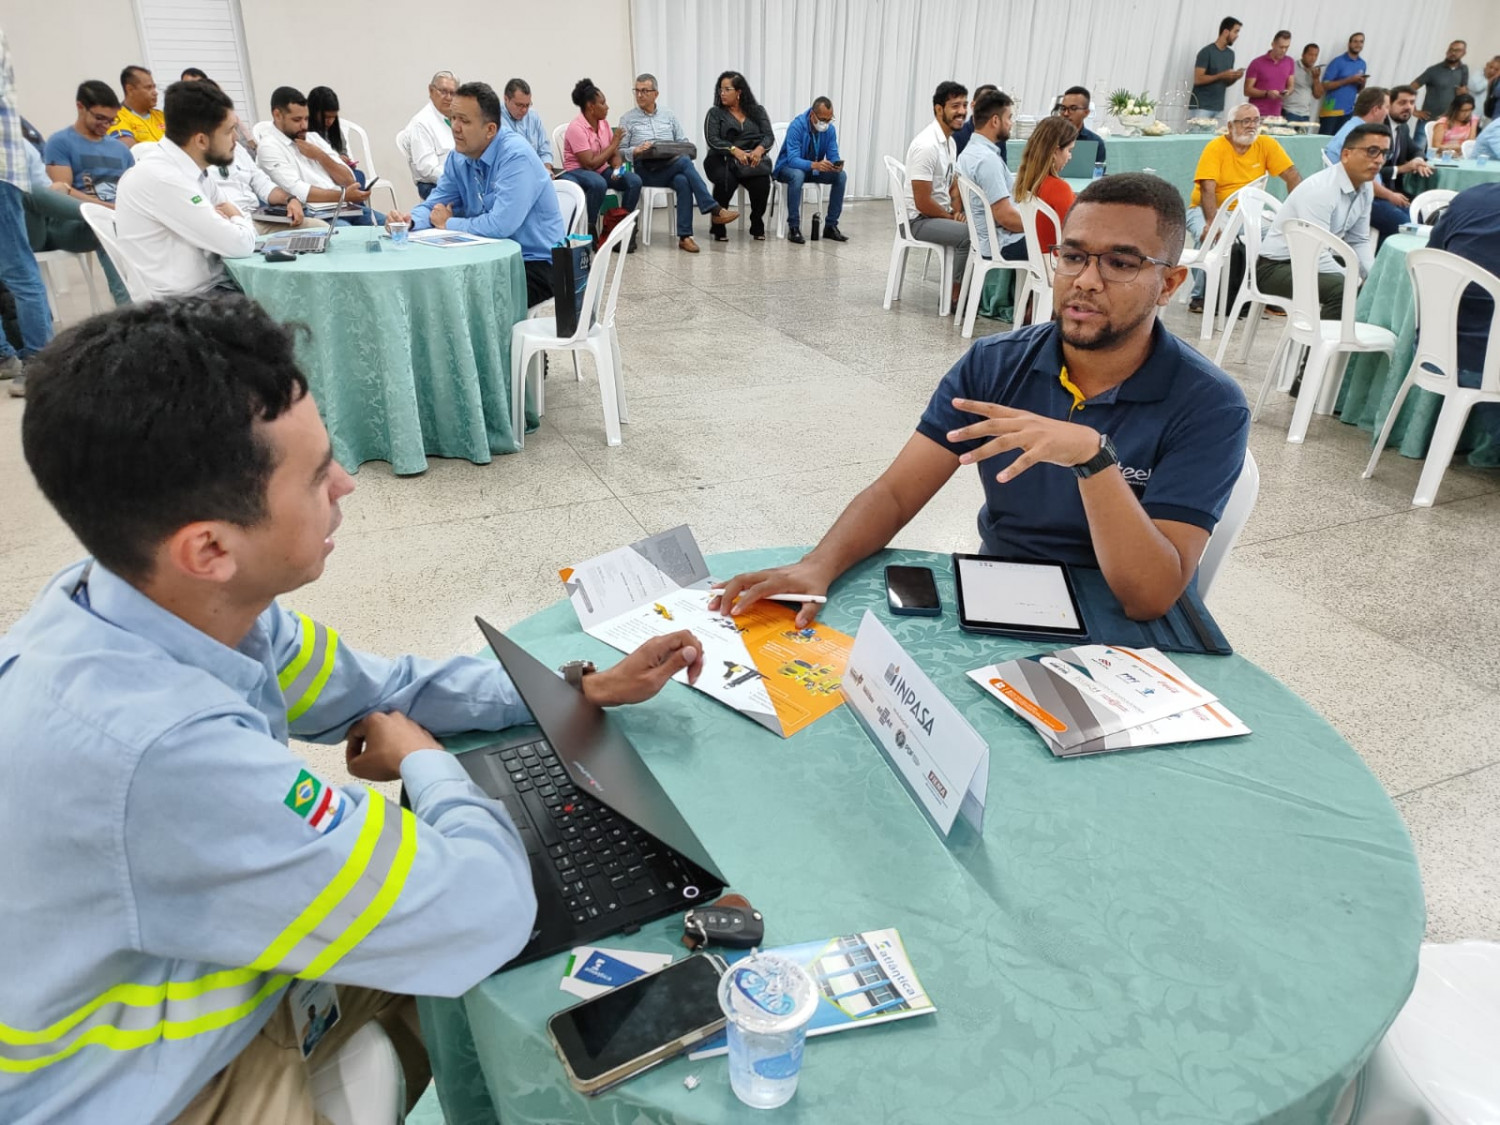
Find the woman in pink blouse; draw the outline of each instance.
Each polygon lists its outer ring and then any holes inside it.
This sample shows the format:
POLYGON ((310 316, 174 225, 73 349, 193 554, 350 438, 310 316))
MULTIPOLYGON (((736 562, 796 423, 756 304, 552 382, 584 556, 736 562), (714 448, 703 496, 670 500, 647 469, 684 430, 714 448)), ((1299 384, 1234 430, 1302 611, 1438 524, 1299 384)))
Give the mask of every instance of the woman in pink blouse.
MULTIPOLYGON (((564 135, 561 178, 574 182, 584 190, 588 212, 590 233, 598 238, 597 220, 607 191, 614 190, 620 195, 620 204, 628 213, 636 209, 641 193, 641 180, 635 173, 622 169, 623 159, 619 150, 622 137, 614 135, 607 120, 609 107, 604 94, 589 78, 583 78, 573 88, 572 100, 581 111, 568 126, 564 135)), ((633 232, 628 251, 635 252, 636 238, 633 232)))

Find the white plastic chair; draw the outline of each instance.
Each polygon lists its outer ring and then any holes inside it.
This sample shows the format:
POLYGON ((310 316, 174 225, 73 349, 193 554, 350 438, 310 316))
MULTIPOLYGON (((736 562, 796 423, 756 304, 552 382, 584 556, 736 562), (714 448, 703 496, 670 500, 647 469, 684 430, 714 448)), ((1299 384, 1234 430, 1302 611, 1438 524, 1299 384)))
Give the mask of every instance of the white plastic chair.
POLYGON ((959 306, 963 316, 962 337, 971 339, 977 313, 982 300, 985 281, 989 273, 1000 270, 1010 270, 1019 275, 1015 280, 1018 286, 1013 304, 1013 327, 1021 322, 1021 310, 1027 304, 1030 270, 1028 262, 1004 259, 1000 255, 1000 241, 992 210, 983 190, 973 181, 960 175, 957 181, 969 230, 970 248, 960 289, 959 306), (984 225, 984 232, 993 256, 983 257, 978 249, 981 244, 978 224, 981 220, 984 225))
POLYGON ((1203 550, 1197 570, 1197 589, 1201 597, 1206 598, 1220 570, 1235 545, 1251 515, 1258 497, 1260 478, 1258 466, 1252 455, 1247 449, 1241 472, 1231 492, 1222 515, 1203 550))
POLYGON ((675 190, 671 188, 642 185, 639 205, 641 241, 648 247, 651 243, 654 211, 658 200, 664 200, 670 216, 675 216, 675 190))
POLYGON ((80 207, 80 213, 93 231, 101 246, 119 273, 133 302, 149 300, 149 291, 126 256, 116 235, 115 211, 97 204, 83 203, 80 207))
POLYGON ((908 251, 916 250, 940 254, 941 266, 939 284, 939 316, 946 317, 950 312, 954 251, 952 247, 924 241, 915 237, 912 233, 906 206, 906 172, 904 164, 887 154, 884 158, 891 186, 896 225, 883 308, 889 310, 893 301, 900 299, 908 251))
POLYGON ((580 186, 569 180, 558 179, 552 181, 557 197, 559 208, 568 234, 584 235, 588 234, 588 221, 586 195, 580 186))
MULTIPOLYGON (((776 215, 776 233, 778 238, 785 238, 788 230, 788 196, 789 188, 787 184, 773 178, 771 209, 776 215)), ((802 188, 804 209, 809 191, 813 193, 816 212, 821 213, 825 210, 825 197, 831 185, 806 180, 802 188)), ((789 128, 789 123, 772 123, 776 139, 776 150, 778 155, 785 141, 785 135, 789 128)))
POLYGON ((1463 142, 1460 146, 1460 158, 1467 159, 1471 158, 1477 145, 1477 138, 1463 142))
POLYGON ((309 1073, 309 1086, 317 1116, 335 1125, 394 1125, 401 1120, 405 1106, 405 1081, 399 1058, 389 1037, 379 1023, 373 1020, 359 1028, 333 1056, 309 1073))
POLYGON ((1442 396, 1443 402, 1413 500, 1414 506, 1431 507, 1471 410, 1479 403, 1500 403, 1500 346, 1487 347, 1479 388, 1465 388, 1458 384, 1457 320, 1461 298, 1471 284, 1486 292, 1496 302, 1488 337, 1492 341, 1500 338, 1500 279, 1476 264, 1447 251, 1425 248, 1412 251, 1405 261, 1417 301, 1416 320, 1419 332, 1411 365, 1391 405, 1362 478, 1371 478, 1405 400, 1413 385, 1442 396))
POLYGON ((91 314, 97 314, 102 311, 93 275, 93 253, 80 254, 61 250, 35 252, 34 256, 43 278, 53 322, 62 322, 56 297, 69 291, 60 267, 70 262, 76 262, 88 290, 91 314), (53 274, 53 266, 59 267, 58 272, 53 274))
POLYGON ((1289 443, 1303 443, 1314 410, 1321 414, 1331 413, 1349 354, 1376 352, 1391 355, 1398 339, 1389 329, 1354 320, 1360 279, 1358 259, 1345 241, 1305 220, 1288 219, 1282 228, 1289 246, 1293 278, 1293 296, 1283 336, 1260 389, 1252 419, 1258 417, 1273 381, 1283 362, 1291 364, 1294 351, 1307 347, 1308 355, 1287 439, 1289 443), (1327 248, 1343 264, 1344 282, 1340 320, 1322 320, 1318 292, 1319 256, 1327 248))
POLYGON ((1041 245, 1037 220, 1039 216, 1049 220, 1057 237, 1061 237, 1062 223, 1055 211, 1041 197, 1035 196, 1015 205, 1021 216, 1027 246, 1029 279, 1026 290, 1027 309, 1018 302, 1015 309, 1016 324, 1025 323, 1025 314, 1029 311, 1033 324, 1050 320, 1053 314, 1053 288, 1055 273, 1055 263, 1050 251, 1051 247, 1041 245))
MULTIPOLYGON (((1232 250, 1237 239, 1242 218, 1238 210, 1238 197, 1245 188, 1265 189, 1268 177, 1262 176, 1222 200, 1198 247, 1185 247, 1178 265, 1205 273, 1205 304, 1200 334, 1200 339, 1210 339, 1217 327, 1217 320, 1229 306, 1228 285, 1232 250)), ((1190 300, 1192 286, 1182 285, 1180 291, 1182 301, 1190 300)))
POLYGON ((1244 244, 1246 267, 1240 288, 1227 315, 1225 326, 1215 358, 1216 365, 1222 367, 1224 356, 1242 309, 1249 306, 1246 328, 1238 362, 1246 362, 1265 308, 1270 305, 1286 312, 1290 305, 1288 298, 1262 292, 1259 287, 1255 266, 1259 258, 1262 229, 1274 220, 1281 207, 1280 201, 1262 189, 1254 189, 1247 186, 1238 193, 1238 210, 1242 213, 1238 233, 1244 244))
POLYGON ((348 140, 348 147, 357 151, 351 153, 365 176, 367 182, 374 179, 376 175, 373 159, 373 150, 367 133, 364 128, 345 117, 340 117, 339 123, 348 140))
POLYGON ((1325 149, 1319 150, 1323 169, 1333 167, 1334 163, 1328 156, 1325 145, 1325 149))
POLYGON ((1412 199, 1409 211, 1412 222, 1420 225, 1426 224, 1429 216, 1448 206, 1458 193, 1448 189, 1432 189, 1421 193, 1412 199))
MULTIPOLYGON (((524 444, 524 410, 526 386, 529 380, 540 413, 545 409, 544 388, 540 366, 532 362, 548 350, 586 351, 594 357, 599 380, 608 446, 621 444, 621 424, 629 421, 623 378, 622 362, 614 318, 626 257, 623 248, 634 229, 638 216, 634 213, 619 222, 594 257, 575 333, 566 339, 557 335, 556 317, 539 317, 520 321, 513 327, 511 352, 512 426, 518 446, 524 444)), ((571 294, 557 294, 559 300, 571 299, 571 294)))
POLYGON ((414 186, 419 182, 415 173, 412 168, 410 138, 408 130, 404 128, 395 135, 396 146, 407 166, 413 180, 414 186))

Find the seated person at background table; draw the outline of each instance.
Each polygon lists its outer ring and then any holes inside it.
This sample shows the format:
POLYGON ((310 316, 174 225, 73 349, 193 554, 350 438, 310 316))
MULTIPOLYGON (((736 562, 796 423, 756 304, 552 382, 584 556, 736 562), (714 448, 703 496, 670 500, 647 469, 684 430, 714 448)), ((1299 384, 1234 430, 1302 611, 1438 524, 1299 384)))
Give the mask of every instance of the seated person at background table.
MULTIPOLYGON (((978 464, 987 499, 978 522, 985 553, 1099 567, 1126 614, 1141 621, 1163 616, 1184 592, 1243 465, 1250 418, 1244 396, 1233 380, 1160 324, 1158 315, 1185 279, 1187 270, 1176 265, 1185 237, 1184 208, 1179 190, 1153 175, 1127 173, 1096 180, 1077 197, 1057 249, 1054 306, 1058 319, 977 341, 944 377, 912 436, 887 470, 852 501, 815 549, 794 565, 734 577, 715 608, 745 607, 777 591, 822 594, 851 566, 886 546, 964 464, 978 464)), ((818 607, 808 604, 798 613, 799 624, 810 622, 818 607)))
MULTIPOLYGON (((1209 141, 1200 154, 1187 215, 1188 232, 1195 245, 1199 245, 1222 204, 1230 195, 1265 175, 1279 176, 1291 191, 1302 180, 1291 159, 1276 139, 1260 133, 1261 117, 1256 107, 1246 101, 1231 111, 1228 132, 1209 141)), ((1203 313, 1207 275, 1196 269, 1189 311, 1203 313)))
POLYGON ((420 198, 425 199, 434 187, 449 153, 453 150, 452 130, 448 117, 452 95, 459 85, 451 70, 434 73, 427 87, 428 100, 412 118, 398 138, 398 146, 407 153, 410 171, 420 198))
MULTIPOLYGON (((766 157, 775 143, 774 131, 766 111, 756 99, 744 76, 737 71, 724 71, 715 82, 715 103, 707 112, 704 124, 705 141, 708 149, 704 159, 704 170, 719 206, 728 208, 733 202, 736 189, 743 186, 750 201, 750 233, 754 239, 763 241, 765 237, 764 215, 770 192, 772 165, 766 157)), ((717 225, 710 230, 714 241, 727 241, 725 225, 717 225)))
POLYGON ((231 166, 217 168, 217 185, 220 196, 250 217, 259 234, 271 234, 291 228, 315 227, 320 228, 326 225, 320 220, 307 218, 299 200, 274 184, 244 147, 236 142, 231 166), (290 222, 283 224, 256 220, 253 213, 267 206, 285 206, 290 222))
POLYGON ((142 67, 132 65, 123 69, 120 78, 124 98, 110 132, 129 148, 138 143, 160 141, 164 135, 164 110, 157 108, 157 87, 151 72, 142 67))
POLYGON ((1288 121, 1303 122, 1311 121, 1318 110, 1318 105, 1324 96, 1321 67, 1317 65, 1320 49, 1317 43, 1309 43, 1304 48, 1294 71, 1292 89, 1283 100, 1282 114, 1288 121))
POLYGON ((846 185, 846 177, 838 147, 833 105, 830 99, 824 96, 815 99, 809 110, 792 121, 777 155, 774 174, 777 180, 787 185, 788 240, 797 244, 805 243, 800 228, 803 186, 807 182, 830 184, 831 190, 823 236, 833 241, 844 242, 849 241, 839 228, 846 185))
POLYGON ((644 154, 657 141, 688 142, 684 127, 672 112, 658 105, 659 87, 655 75, 644 73, 635 78, 634 89, 635 106, 620 118, 621 150, 629 156, 643 186, 672 189, 676 205, 676 227, 679 249, 693 254, 700 250, 693 238, 693 209, 695 205, 704 214, 711 216, 711 226, 722 227, 738 218, 738 212, 719 205, 690 157, 685 155, 664 159, 645 159, 644 154))
POLYGON ((549 135, 539 114, 533 107, 531 87, 523 78, 511 78, 504 88, 501 127, 518 133, 531 144, 550 175, 556 175, 556 169, 549 135))
POLYGON ((1444 115, 1434 121, 1429 131, 1429 147, 1435 153, 1457 156, 1465 142, 1475 138, 1479 125, 1475 117, 1475 98, 1466 93, 1455 96, 1444 115))
POLYGON ((1324 95, 1319 110, 1320 135, 1336 135, 1354 112, 1354 106, 1358 93, 1364 89, 1368 78, 1366 63, 1360 56, 1365 42, 1364 33, 1355 33, 1349 37, 1346 52, 1335 57, 1324 69, 1322 76, 1324 95))
MULTIPOLYGON (((641 180, 634 172, 624 170, 621 151, 624 135, 615 136, 606 118, 609 108, 604 93, 590 79, 584 78, 574 85, 571 98, 581 112, 565 129, 562 156, 563 178, 573 181, 585 191, 590 233, 598 237, 598 220, 607 191, 612 190, 619 195, 621 208, 632 213, 639 203, 641 180)), ((637 236, 633 229, 629 246, 630 253, 636 249, 637 236)))
POLYGON ((1292 93, 1295 85, 1296 62, 1287 56, 1291 42, 1291 31, 1281 30, 1274 35, 1271 47, 1267 54, 1252 60, 1245 72, 1244 93, 1246 100, 1255 107, 1262 117, 1282 117, 1284 99, 1292 93))
MULTIPOLYGON (((1377 87, 1368 87, 1360 92, 1354 104, 1354 112, 1323 150, 1325 158, 1336 165, 1340 160, 1345 138, 1361 124, 1382 125, 1392 137, 1392 151, 1387 156, 1387 169, 1396 151, 1393 128, 1390 122, 1391 100, 1394 92, 1377 87)), ((1395 186, 1388 186, 1380 176, 1372 184, 1374 195, 1371 214, 1371 228, 1376 234, 1375 250, 1384 238, 1395 233, 1403 223, 1409 221, 1409 199, 1395 186)))
POLYGON ((254 130, 257 143, 256 162, 275 184, 305 205, 339 203, 341 196, 349 204, 363 207, 363 214, 357 218, 339 219, 358 225, 368 225, 374 220, 366 204, 370 194, 358 184, 353 171, 319 134, 309 131, 310 113, 306 98, 295 88, 283 86, 274 90, 271 97, 272 121, 258 123, 254 130))
POLYGON ((1343 146, 1344 137, 1355 128, 1364 124, 1384 124, 1389 116, 1390 106, 1390 90, 1376 86, 1361 90, 1354 103, 1352 113, 1340 128, 1324 146, 1323 153, 1329 165, 1338 164, 1343 146))
POLYGON ((226 273, 221 259, 249 256, 254 250, 256 232, 250 218, 222 195, 220 171, 234 164, 236 116, 232 100, 217 86, 202 82, 178 82, 168 87, 165 99, 166 137, 145 153, 121 181, 116 206, 116 231, 121 253, 151 298, 237 288, 226 273))
POLYGON ((1420 90, 1423 86, 1427 86, 1427 94, 1423 105, 1417 114, 1420 120, 1428 121, 1445 111, 1457 94, 1469 92, 1469 67, 1462 62, 1468 45, 1462 40, 1455 40, 1449 46, 1442 61, 1430 66, 1410 83, 1413 90, 1420 90))
POLYGON ((1216 40, 1200 49, 1196 56, 1192 81, 1193 89, 1191 105, 1203 113, 1215 116, 1224 110, 1227 88, 1242 77, 1244 70, 1234 68, 1235 56, 1232 47, 1241 31, 1242 21, 1234 17, 1225 17, 1221 22, 1216 40))
POLYGON ((1071 123, 1077 131, 1077 141, 1094 141, 1097 146, 1095 164, 1108 170, 1105 140, 1086 126, 1091 104, 1091 94, 1087 88, 1080 86, 1073 86, 1063 93, 1057 108, 1057 113, 1071 123))
MULTIPOLYGON (((1072 157, 1078 130, 1063 116, 1050 116, 1039 122, 1028 139, 1013 184, 1013 198, 1016 203, 1023 203, 1035 198, 1048 205, 1057 216, 1060 223, 1064 222, 1075 201, 1075 192, 1059 174, 1072 157)), ((1038 246, 1045 255, 1059 240, 1059 232, 1050 219, 1040 212, 1037 216, 1038 246)))
POLYGON ((113 207, 119 178, 135 163, 130 150, 119 138, 108 135, 120 105, 111 88, 101 81, 91 80, 80 83, 76 93, 77 118, 73 124, 51 135, 47 141, 44 154, 48 174, 54 182, 69 185, 66 193, 71 199, 113 207))
MULTIPOLYGON (((989 207, 1000 243, 999 247, 990 247, 985 223, 976 220, 974 227, 978 242, 973 248, 982 258, 991 259, 997 254, 1005 260, 1025 261, 1027 249, 1020 215, 1013 203, 1013 175, 999 155, 998 144, 1009 137, 1013 107, 1012 98, 997 89, 975 99, 972 115, 974 130, 971 142, 955 165, 958 174, 974 182, 984 194, 983 205, 989 207)), ((965 211, 981 202, 958 191, 957 196, 965 211)))
POLYGON ((533 148, 518 134, 500 127, 501 99, 487 83, 473 82, 460 85, 452 100, 451 113, 455 151, 450 154, 435 189, 409 214, 392 212, 389 220, 410 222, 412 230, 438 228, 468 232, 481 237, 515 240, 521 248, 527 285, 527 307, 540 304, 552 296, 552 247, 563 242, 566 232, 553 183, 533 148))
MULTIPOLYGON (((1489 181, 1466 189, 1454 198, 1433 227, 1428 243, 1429 248, 1446 250, 1500 277, 1500 183, 1489 181)), ((1479 388, 1494 311, 1490 295, 1470 285, 1460 300, 1457 320, 1459 385, 1472 388, 1479 388)), ((1470 465, 1487 468, 1500 467, 1500 404, 1478 403, 1470 415, 1485 434, 1468 457, 1470 465)))
MULTIPOLYGON (((954 132, 953 136, 956 152, 961 156, 974 132, 974 122, 971 114, 964 122, 963 125, 954 132)), ((988 92, 999 90, 997 85, 986 83, 976 87, 971 96, 972 104, 976 104, 981 96, 988 92)), ((1002 160, 1006 156, 1002 148, 1002 160)))
MULTIPOLYGON (((245 148, 253 158, 257 147, 251 129, 245 121, 237 116, 236 129, 237 142, 245 148)), ((194 67, 185 68, 180 77, 180 81, 214 81, 201 69, 194 67)))
MULTIPOLYGON (((353 650, 332 630, 276 600, 320 577, 353 480, 336 461, 286 328, 243 297, 141 304, 91 319, 62 336, 36 363, 21 433, 28 463, 43 493, 93 556, 58 575, 0 643, 0 842, 10 860, 0 874, 0 898, 28 909, 6 912, 6 949, 27 966, 0 979, 0 1007, 17 1026, 46 1029, 24 1055, 45 1065, 0 1071, 0 1119, 102 1121, 206 1122, 312 1123, 310 1074, 371 1018, 382 1017, 404 1067, 411 1102, 425 1089, 428 1069, 411 995, 460 995, 506 963, 530 938, 536 903, 524 845, 503 805, 484 796, 433 734, 505 728, 531 719, 501 666, 492 660, 387 658, 353 650), (297 973, 335 984, 341 1017, 306 1062, 295 1048, 288 985, 297 973), (347 771, 360 781, 404 781, 410 812, 365 785, 340 788, 287 748, 288 736, 331 744, 346 739, 347 771), (58 1016, 124 1000, 90 1033, 58 1016)), ((651 640, 610 668, 580 677, 582 695, 603 706, 646 701, 679 669, 697 679, 702 647, 685 632, 651 640)))
POLYGON ((355 173, 356 181, 364 186, 364 174, 358 170, 357 162, 350 158, 347 141, 340 123, 340 103, 336 92, 326 86, 316 86, 308 91, 309 131, 326 141, 329 148, 355 173))
POLYGON ((23 187, 22 205, 28 242, 33 253, 57 250, 78 254, 95 253, 105 276, 109 290, 117 305, 130 304, 130 296, 114 265, 81 214, 82 199, 73 198, 71 184, 53 181, 49 176, 41 155, 33 144, 25 143, 20 146, 26 162, 26 183, 23 187))
POLYGON ((1409 221, 1409 199, 1404 190, 1403 177, 1410 174, 1429 179, 1434 172, 1424 157, 1426 138, 1420 135, 1420 123, 1413 120, 1417 93, 1409 86, 1397 86, 1390 90, 1391 103, 1386 125, 1392 135, 1392 150, 1376 184, 1376 197, 1372 209, 1372 228, 1376 230, 1380 241, 1396 232, 1402 224, 1409 221))
POLYGON ((1483 70, 1484 82, 1481 93, 1483 117, 1487 123, 1493 122, 1500 111, 1500 55, 1497 55, 1486 63, 1483 70))
POLYGON ((968 116, 968 95, 965 87, 955 81, 943 81, 934 90, 932 108, 934 120, 913 139, 906 153, 906 202, 912 236, 922 240, 955 248, 952 301, 956 304, 969 249, 969 234, 964 211, 964 202, 956 190, 957 155, 953 135, 968 116))
MULTIPOLYGON (((1290 251, 1283 230, 1286 220, 1301 219, 1339 236, 1354 252, 1361 280, 1367 276, 1375 255, 1370 224, 1374 182, 1389 153, 1391 140, 1384 124, 1361 124, 1345 134, 1340 163, 1309 176, 1287 196, 1263 241, 1256 266, 1258 285, 1266 293, 1291 298, 1293 290, 1290 251)), ((1341 319, 1345 268, 1325 249, 1319 259, 1319 295, 1322 320, 1341 319)))

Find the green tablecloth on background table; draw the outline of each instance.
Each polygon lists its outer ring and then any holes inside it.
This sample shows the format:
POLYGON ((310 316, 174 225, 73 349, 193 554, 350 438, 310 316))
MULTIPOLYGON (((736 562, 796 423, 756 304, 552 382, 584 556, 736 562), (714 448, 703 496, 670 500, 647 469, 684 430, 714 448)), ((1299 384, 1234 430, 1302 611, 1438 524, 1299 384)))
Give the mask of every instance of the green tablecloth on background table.
MULTIPOLYGON (((1181 665, 1256 731, 1248 738, 1071 760, 1053 759, 1033 732, 969 682, 965 670, 1049 646, 959 632, 947 557, 889 551, 861 565, 834 588, 826 620, 853 635, 865 608, 877 614, 992 747, 984 834, 959 826, 950 845, 941 841, 845 708, 784 741, 683 685, 614 714, 733 885, 765 913, 767 946, 896 926, 938 1014, 830 1036, 809 1044, 798 1094, 776 1119, 830 1125, 848 1122, 1307 1122, 1324 1120, 1402 1005, 1414 980, 1425 918, 1417 862, 1400 816, 1358 755, 1297 696, 1242 657, 1180 656, 1181 665), (886 610, 880 566, 894 560, 935 566, 946 613, 942 618, 892 618, 886 610)), ((545 1036, 545 1019, 574 1000, 559 990, 564 955, 493 976, 459 1000, 423 1000, 423 1021, 449 1123, 521 1122, 760 1122, 767 1118, 733 1099, 723 1060, 675 1060, 594 1100, 573 1093, 545 1036)), ((511 633, 549 665, 577 657, 612 663, 619 654, 582 634, 566 601, 519 624, 511 633)), ((680 953, 681 919, 674 916, 605 944, 680 953)), ((716 576, 793 559, 799 552, 781 549, 717 556, 716 576)))
POLYGON ((1442 189, 1460 191, 1480 183, 1500 181, 1500 161, 1491 160, 1482 166, 1474 159, 1462 159, 1454 163, 1432 163, 1433 176, 1424 178, 1409 173, 1405 178, 1406 191, 1412 196, 1426 190, 1442 189))
MULTIPOLYGON (((1426 246, 1425 234, 1397 234, 1384 240, 1369 275, 1360 291, 1355 319, 1387 328, 1397 334, 1397 345, 1390 360, 1380 353, 1355 354, 1349 358, 1335 409, 1343 421, 1376 434, 1380 430, 1410 366, 1416 343, 1416 301, 1405 262, 1409 251, 1426 246)), ((1391 432, 1389 444, 1406 457, 1418 459, 1425 457, 1442 406, 1443 396, 1413 386, 1391 432)), ((1500 449, 1496 449, 1494 409, 1481 406, 1470 414, 1457 449, 1469 453, 1470 464, 1484 467, 1500 466, 1500 449)))
POLYGON ((301 256, 295 263, 268 263, 260 256, 225 261, 236 282, 280 321, 305 323, 312 331, 298 345, 298 356, 331 437, 335 458, 352 472, 364 461, 387 460, 398 475, 423 472, 428 454, 488 463, 492 454, 516 451, 510 416, 510 347, 512 326, 527 314, 525 275, 519 245, 509 240, 468 247, 437 248, 414 245, 397 252, 387 240, 379 254, 365 249, 380 233, 377 228, 340 227, 327 253, 301 256))

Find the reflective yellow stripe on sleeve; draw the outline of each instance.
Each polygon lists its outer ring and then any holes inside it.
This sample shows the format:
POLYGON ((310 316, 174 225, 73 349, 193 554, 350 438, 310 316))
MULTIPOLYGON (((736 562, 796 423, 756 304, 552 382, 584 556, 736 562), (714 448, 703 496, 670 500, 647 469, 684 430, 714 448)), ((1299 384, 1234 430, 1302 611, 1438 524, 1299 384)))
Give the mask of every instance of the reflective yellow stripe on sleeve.
POLYGON ((287 719, 289 723, 301 717, 316 703, 333 670, 338 644, 338 633, 300 613, 301 639, 298 654, 278 673, 278 680, 287 708, 287 719))

